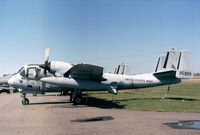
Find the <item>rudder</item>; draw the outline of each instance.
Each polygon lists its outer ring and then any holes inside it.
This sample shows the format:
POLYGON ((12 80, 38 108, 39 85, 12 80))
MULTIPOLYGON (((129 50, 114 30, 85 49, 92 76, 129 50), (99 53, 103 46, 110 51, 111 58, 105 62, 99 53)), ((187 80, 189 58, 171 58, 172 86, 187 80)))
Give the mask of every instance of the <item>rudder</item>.
POLYGON ((179 57, 177 68, 176 77, 182 79, 190 79, 194 76, 192 74, 191 63, 190 52, 186 51, 181 51, 179 57))

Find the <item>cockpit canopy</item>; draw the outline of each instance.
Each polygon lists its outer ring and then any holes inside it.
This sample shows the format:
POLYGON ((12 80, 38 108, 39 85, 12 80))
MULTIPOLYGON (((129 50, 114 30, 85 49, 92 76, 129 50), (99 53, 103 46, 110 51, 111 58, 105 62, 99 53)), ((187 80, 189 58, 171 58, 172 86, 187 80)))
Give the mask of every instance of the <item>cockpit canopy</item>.
POLYGON ((23 77, 28 79, 37 80, 38 80, 46 76, 54 76, 48 72, 47 72, 45 76, 44 71, 44 69, 43 69, 38 66, 33 66, 25 65, 27 66, 23 66, 17 73, 18 73, 23 77))

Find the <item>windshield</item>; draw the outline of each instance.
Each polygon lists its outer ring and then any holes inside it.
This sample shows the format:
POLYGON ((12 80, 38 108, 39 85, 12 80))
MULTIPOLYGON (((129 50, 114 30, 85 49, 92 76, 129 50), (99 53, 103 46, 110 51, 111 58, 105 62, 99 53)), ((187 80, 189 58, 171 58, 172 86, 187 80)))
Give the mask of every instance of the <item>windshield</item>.
POLYGON ((21 72, 24 68, 23 66, 21 69, 20 67, 20 69, 16 74, 21 72))
POLYGON ((20 71, 20 75, 23 77, 26 77, 25 73, 25 69, 24 68, 20 71))

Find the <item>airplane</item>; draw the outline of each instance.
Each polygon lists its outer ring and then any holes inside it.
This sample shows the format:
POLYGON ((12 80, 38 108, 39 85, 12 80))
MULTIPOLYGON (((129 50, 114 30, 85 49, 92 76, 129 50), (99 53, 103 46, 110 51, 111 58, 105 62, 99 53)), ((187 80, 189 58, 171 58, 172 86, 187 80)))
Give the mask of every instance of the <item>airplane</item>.
MULTIPOLYGON (((21 94, 22 100, 22 104, 25 105, 29 104, 29 99, 27 98, 26 97, 27 94, 32 94, 33 96, 37 96, 37 94, 44 94, 48 92, 59 92, 63 94, 63 95, 67 95, 70 89, 67 89, 67 91, 65 87, 63 87, 51 84, 41 82, 40 79, 44 77, 47 77, 54 76, 54 73, 50 73, 39 66, 39 64, 29 64, 21 67, 19 71, 12 76, 8 81, 8 84, 17 88, 18 88, 18 90, 21 94)), ((70 67, 73 65, 66 63, 57 61, 55 62, 56 63, 52 62, 53 67, 51 67, 52 69, 52 71, 57 70, 56 74, 58 75, 60 70, 61 73, 63 69, 64 70, 68 70, 64 67, 70 67), (64 68, 60 69, 60 67, 56 67, 58 65, 63 67, 64 68)), ((49 51, 49 49, 46 49, 45 52, 45 60, 48 61, 48 59, 46 55, 48 55, 49 51)))
MULTIPOLYGON (((181 82, 181 79, 188 79, 192 78, 191 66, 190 59, 190 53, 186 51, 182 51, 178 52, 174 50, 170 50, 165 57, 164 63, 159 60, 157 64, 156 71, 151 73, 135 75, 128 75, 107 73, 103 73, 103 67, 95 65, 87 64, 82 64, 73 65, 69 63, 57 61, 49 61, 49 51, 45 51, 45 63, 38 65, 43 71, 46 74, 48 71, 52 76, 45 76, 41 77, 38 81, 41 87, 40 88, 36 82, 29 85, 25 84, 23 88, 21 86, 21 82, 20 82, 22 78, 20 74, 22 74, 22 70, 8 81, 10 85, 24 89, 24 91, 29 88, 38 88, 43 89, 45 85, 52 85, 58 88, 60 87, 66 90, 71 92, 70 95, 70 101, 73 101, 74 105, 82 104, 83 99, 82 92, 87 91, 108 91, 109 93, 116 94, 118 93, 118 90, 127 89, 134 89, 167 85, 176 84, 181 82)), ((23 94, 22 104, 28 104, 28 100, 25 96, 25 91, 23 94)), ((25 70, 24 75, 25 77, 29 76, 29 71, 25 70)))
POLYGON ((67 95, 70 89, 66 90, 66 88, 61 86, 45 83, 40 81, 41 78, 46 77, 48 77, 55 76, 42 68, 39 67, 39 64, 27 64, 29 65, 24 65, 15 75, 8 80, 8 84, 19 89, 17 90, 21 93, 22 100, 22 104, 25 105, 29 104, 29 99, 27 98, 26 97, 27 94, 32 94, 33 96, 37 96, 37 94, 44 94, 48 92, 59 92, 63 94, 63 95, 67 95), (13 81, 14 80, 16 81, 13 81))
POLYGON ((4 75, 0 77, 0 93, 5 92, 8 94, 12 93, 10 92, 12 91, 14 93, 18 91, 17 88, 12 87, 8 84, 8 80, 14 75, 12 74, 4 74, 4 75))

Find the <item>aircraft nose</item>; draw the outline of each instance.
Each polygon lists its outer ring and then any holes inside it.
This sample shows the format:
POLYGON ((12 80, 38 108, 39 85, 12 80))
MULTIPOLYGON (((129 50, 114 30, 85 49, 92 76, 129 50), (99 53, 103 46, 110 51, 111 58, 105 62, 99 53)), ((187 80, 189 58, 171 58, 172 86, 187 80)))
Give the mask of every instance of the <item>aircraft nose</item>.
POLYGON ((13 78, 11 78, 8 80, 8 84, 12 86, 13 84, 14 86, 14 82, 13 78))

